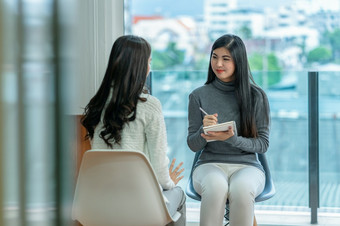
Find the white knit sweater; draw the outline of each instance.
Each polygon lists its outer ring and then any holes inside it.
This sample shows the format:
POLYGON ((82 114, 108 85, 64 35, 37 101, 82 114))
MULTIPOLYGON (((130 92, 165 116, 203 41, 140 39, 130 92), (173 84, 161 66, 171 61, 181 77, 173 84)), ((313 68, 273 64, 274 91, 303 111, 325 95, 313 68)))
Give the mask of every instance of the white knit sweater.
MULTIPOLYGON (((174 182, 170 178, 168 165, 169 163, 169 159, 167 155, 167 142, 166 129, 160 101, 156 98, 150 95, 142 94, 142 97, 148 98, 146 102, 139 101, 137 105, 137 110, 136 119, 124 125, 121 135, 122 137, 120 145, 113 143, 113 149, 126 149, 143 152, 149 160, 152 166, 158 180, 163 189, 170 189, 175 186, 174 182)), ((109 147, 105 144, 104 140, 99 137, 99 134, 104 124, 100 122, 95 129, 94 136, 91 142, 92 149, 108 149, 109 147)))

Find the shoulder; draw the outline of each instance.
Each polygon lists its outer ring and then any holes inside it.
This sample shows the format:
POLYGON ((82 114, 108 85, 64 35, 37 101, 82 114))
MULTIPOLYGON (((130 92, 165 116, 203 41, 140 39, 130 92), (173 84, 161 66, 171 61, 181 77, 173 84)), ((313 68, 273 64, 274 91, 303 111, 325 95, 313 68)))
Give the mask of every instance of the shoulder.
POLYGON ((203 95, 207 92, 212 89, 211 84, 207 84, 202 86, 201 86, 193 90, 190 95, 198 96, 203 95))
POLYGON ((252 84, 251 87, 251 91, 252 95, 256 101, 267 101, 267 99, 268 99, 266 94, 262 88, 256 85, 252 84))
POLYGON ((149 94, 141 94, 141 97, 147 99, 144 102, 140 100, 138 103, 138 105, 137 109, 139 108, 141 110, 152 112, 161 112, 162 110, 161 104, 159 100, 155 97, 149 94))
POLYGON ((155 97, 149 94, 144 94, 140 96, 146 99, 146 101, 139 101, 137 107, 137 116, 138 118, 143 120, 145 124, 146 128, 148 128, 148 130, 156 130, 160 128, 158 127, 164 127, 164 117, 163 115, 161 102, 155 97))
POLYGON ((262 90, 259 86, 253 85, 251 90, 254 104, 255 109, 256 109, 260 111, 266 110, 264 111, 269 112, 270 110, 270 108, 268 98, 266 94, 263 89, 262 90))

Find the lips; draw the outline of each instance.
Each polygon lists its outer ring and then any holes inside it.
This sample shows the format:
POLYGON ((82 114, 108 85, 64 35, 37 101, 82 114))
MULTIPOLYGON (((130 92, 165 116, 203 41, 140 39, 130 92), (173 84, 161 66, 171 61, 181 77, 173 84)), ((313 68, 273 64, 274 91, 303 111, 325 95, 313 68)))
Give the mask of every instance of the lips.
POLYGON ((225 71, 223 70, 216 69, 218 70, 215 71, 219 74, 223 73, 225 71))

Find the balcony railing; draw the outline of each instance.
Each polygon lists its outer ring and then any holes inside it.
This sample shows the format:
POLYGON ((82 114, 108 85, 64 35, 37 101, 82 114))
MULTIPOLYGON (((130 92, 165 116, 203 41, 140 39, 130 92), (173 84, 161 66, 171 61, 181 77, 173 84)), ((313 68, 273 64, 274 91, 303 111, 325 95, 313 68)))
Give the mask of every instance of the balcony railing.
MULTIPOLYGON (((335 197, 340 197, 340 168, 337 163, 340 162, 339 138, 340 120, 340 90, 334 85, 340 83, 340 75, 336 72, 318 72, 309 73, 305 71, 289 71, 280 73, 276 72, 259 73, 255 72, 254 76, 257 83, 264 88, 270 102, 271 116, 270 146, 267 155, 272 174, 277 191, 277 195, 265 202, 256 204, 258 209, 283 209, 311 211, 311 222, 315 223, 317 219, 317 210, 340 213, 340 199, 335 197)), ((187 146, 186 142, 187 130, 187 112, 188 96, 192 90, 204 84, 206 79, 206 71, 152 71, 152 94, 162 102, 168 133, 169 155, 184 162, 184 167, 189 170, 193 159, 193 154, 187 146)), ((185 177, 180 184, 185 189, 187 179, 190 172, 186 170, 185 177)), ((187 202, 195 202, 193 199, 187 202)))

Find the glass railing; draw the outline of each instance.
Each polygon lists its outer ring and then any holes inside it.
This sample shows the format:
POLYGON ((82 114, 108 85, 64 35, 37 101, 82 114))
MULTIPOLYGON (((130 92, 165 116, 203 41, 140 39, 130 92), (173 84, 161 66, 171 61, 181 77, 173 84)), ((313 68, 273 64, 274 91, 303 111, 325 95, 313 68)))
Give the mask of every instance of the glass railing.
POLYGON ((319 147, 320 187, 320 207, 327 208, 328 212, 338 211, 340 207, 340 164, 339 166, 340 158, 340 85, 340 71, 321 71, 319 74, 319 147))
MULTIPOLYGON (((276 189, 276 195, 272 198, 261 203, 256 203, 257 208, 285 209, 300 209, 308 211, 309 206, 308 189, 308 89, 308 71, 288 71, 286 72, 254 72, 255 81, 266 91, 269 100, 271 111, 271 121, 270 146, 267 155, 270 168, 276 189)), ((206 71, 152 71, 152 94, 158 98, 162 103, 168 134, 169 157, 184 161, 185 177, 180 183, 184 190, 189 176, 194 153, 188 147, 186 142, 187 132, 187 115, 188 97, 192 90, 204 84, 206 80, 206 71)), ((333 207, 332 211, 340 211, 340 165, 340 147, 339 142, 340 132, 340 90, 336 86, 340 81, 339 72, 321 72, 320 77, 319 87, 320 93, 320 114, 320 207, 333 207)), ((196 201, 188 199, 188 203, 196 201)))

